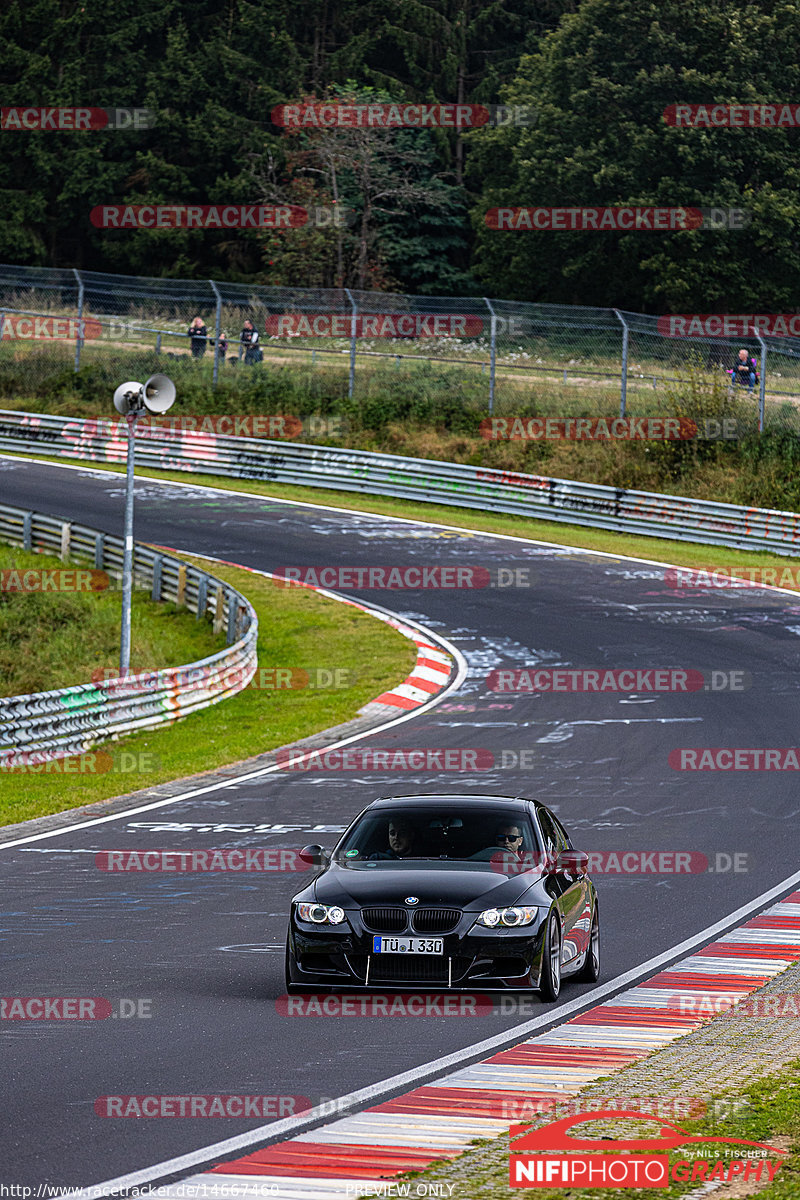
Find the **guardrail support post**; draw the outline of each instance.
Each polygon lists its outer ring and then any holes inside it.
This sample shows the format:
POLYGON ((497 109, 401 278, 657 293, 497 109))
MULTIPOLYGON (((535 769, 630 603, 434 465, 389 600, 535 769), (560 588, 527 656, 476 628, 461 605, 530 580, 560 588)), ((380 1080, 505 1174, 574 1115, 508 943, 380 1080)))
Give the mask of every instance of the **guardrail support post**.
POLYGON ((74 365, 74 372, 77 373, 80 365, 80 358, 83 341, 82 335, 83 331, 84 291, 84 285, 78 270, 73 268, 73 273, 76 279, 78 286, 78 335, 76 339, 76 343, 74 365))
POLYGON ((213 625, 213 631, 216 635, 221 632, 224 624, 224 595, 222 585, 218 585, 215 594, 215 613, 213 625))
POLYGON ((32 551, 32 530, 33 512, 25 512, 23 519, 23 550, 32 551))
POLYGON ((624 419, 626 415, 627 387, 628 356, 629 336, 629 329, 628 325, 618 310, 614 308, 614 312, 623 327, 622 354, 621 381, 620 404, 620 418, 624 419))
POLYGON ((237 607, 231 594, 228 594, 228 612, 226 637, 228 646, 236 642, 237 607))
POLYGON ((102 569, 104 565, 105 551, 105 534, 98 532, 95 536, 94 563, 95 568, 102 569))
POLYGON ((492 415, 494 410, 496 372, 496 338, 497 322, 496 313, 487 297, 483 297, 483 301, 487 306, 491 315, 490 326, 490 369, 489 392, 489 414, 492 415))
POLYGON ((181 564, 178 570, 177 592, 176 599, 176 604, 179 607, 185 604, 186 583, 187 575, 187 569, 185 564, 181 564))
POLYGON ((208 576, 204 573, 200 575, 198 586, 197 606, 196 619, 201 620, 205 615, 207 606, 208 590, 208 576))
POLYGON ((351 336, 348 398, 352 398, 354 390, 354 384, 356 357, 357 306, 349 289, 343 288, 350 302, 352 308, 351 319, 351 336))
POLYGON ((71 525, 67 522, 63 522, 61 527, 60 550, 60 557, 63 562, 69 561, 71 538, 71 525))
POLYGON ((151 594, 152 601, 161 601, 162 577, 162 569, 163 561, 161 556, 157 555, 154 560, 153 565, 153 580, 151 594))
POLYGON ((222 299, 216 284, 212 279, 208 281, 214 292, 216 299, 216 311, 215 334, 213 375, 213 382, 212 386, 216 387, 218 381, 219 365, 219 357, 221 330, 222 312, 222 299))

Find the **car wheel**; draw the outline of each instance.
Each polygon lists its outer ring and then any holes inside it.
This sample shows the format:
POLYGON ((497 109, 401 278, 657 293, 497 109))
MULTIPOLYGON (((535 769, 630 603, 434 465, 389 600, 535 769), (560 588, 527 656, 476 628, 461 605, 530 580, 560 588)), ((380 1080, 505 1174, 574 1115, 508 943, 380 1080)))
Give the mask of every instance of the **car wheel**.
POLYGON ((600 978, 600 955, 599 920, 597 907, 595 905, 590 930, 589 943, 584 964, 577 977, 579 981, 594 983, 600 978))
POLYGON ((555 1001, 559 996, 561 985, 561 936, 559 920, 555 913, 551 913, 548 921, 548 925, 543 948, 543 957, 539 989, 545 1001, 555 1001))
POLYGON ((290 949, 289 938, 287 937, 285 957, 285 985, 287 994, 298 994, 304 990, 302 986, 294 981, 292 969, 294 962, 290 949))

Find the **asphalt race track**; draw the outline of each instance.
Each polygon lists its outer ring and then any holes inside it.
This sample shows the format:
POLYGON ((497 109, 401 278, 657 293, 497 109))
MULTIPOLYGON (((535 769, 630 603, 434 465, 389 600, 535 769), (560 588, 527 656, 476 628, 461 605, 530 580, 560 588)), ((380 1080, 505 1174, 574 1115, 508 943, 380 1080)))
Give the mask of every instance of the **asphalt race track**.
MULTIPOLYGON (((543 1010, 535 997, 527 1014, 474 1018, 289 1018, 278 1014, 288 899, 306 877, 292 874, 108 875, 93 866, 96 850, 298 846, 317 839, 326 845, 368 801, 386 792, 483 791, 537 796, 554 808, 583 850, 694 851, 723 868, 688 875, 614 874, 596 876, 603 920, 603 982, 668 949, 775 885, 796 869, 797 778, 790 772, 677 771, 667 757, 677 747, 789 747, 797 744, 796 681, 800 665, 800 606, 781 594, 749 589, 698 594, 665 586, 663 568, 546 546, 153 481, 140 481, 136 496, 136 539, 216 556, 267 571, 290 565, 468 565, 522 572, 530 586, 351 592, 421 622, 456 645, 469 663, 469 676, 457 696, 362 745, 491 749, 496 767, 473 775, 290 772, 220 789, 204 796, 2 851, 2 995, 148 999, 150 1018, 79 1022, 3 1021, 4 1127, 0 1139, 3 1184, 83 1186, 113 1178, 261 1125, 263 1120, 105 1119, 95 1115, 94 1100, 105 1095, 254 1094, 319 1098, 339 1096, 503 1031, 543 1010), (741 673, 742 690, 680 694, 500 694, 486 686, 490 670, 531 667, 679 668, 741 673)), ((0 458, 1 499, 121 534, 124 482, 119 476, 0 458)), ((653 557, 669 556, 668 544, 653 541, 653 557)), ((568 984, 561 1000, 574 1000, 581 987, 568 984)))

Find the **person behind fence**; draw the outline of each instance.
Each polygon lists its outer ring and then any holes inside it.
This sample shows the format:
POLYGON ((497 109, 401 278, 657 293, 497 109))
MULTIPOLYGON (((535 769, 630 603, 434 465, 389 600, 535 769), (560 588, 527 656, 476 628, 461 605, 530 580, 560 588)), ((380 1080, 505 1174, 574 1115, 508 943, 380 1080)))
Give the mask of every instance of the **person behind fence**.
POLYGON ((225 357, 228 349, 228 340, 227 335, 223 330, 218 340, 218 357, 224 362, 225 357))
POLYGON ((204 355, 207 345, 207 328, 200 317, 196 316, 189 327, 188 334, 191 340, 191 352, 193 358, 199 358, 204 355))
POLYGON ((254 327, 252 321, 245 319, 240 339, 241 346, 244 347, 244 362, 247 364, 253 364, 262 361, 263 357, 263 353, 258 345, 259 336, 257 331, 254 327))
POLYGON ((738 382, 741 386, 747 386, 749 391, 753 391, 755 383, 759 381, 756 359, 748 356, 747 350, 743 348, 739 350, 737 359, 731 371, 731 377, 734 384, 738 382))

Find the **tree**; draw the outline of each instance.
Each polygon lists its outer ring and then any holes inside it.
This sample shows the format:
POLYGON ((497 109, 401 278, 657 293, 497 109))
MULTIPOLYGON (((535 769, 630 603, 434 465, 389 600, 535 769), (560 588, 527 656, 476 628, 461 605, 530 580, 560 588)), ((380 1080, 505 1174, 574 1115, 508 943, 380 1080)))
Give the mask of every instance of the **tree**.
POLYGON ((780 101, 800 93, 800 67, 794 50, 800 38, 800 11, 782 0, 757 8, 744 2, 688 0, 585 0, 577 13, 565 17, 536 55, 524 57, 506 100, 536 105, 541 115, 534 129, 491 129, 475 140, 470 164, 473 185, 482 189, 473 215, 477 238, 476 271, 494 293, 517 298, 669 311, 745 311, 796 308, 795 282, 800 265, 797 130, 751 128, 681 129, 666 125, 663 110, 673 103, 780 101), (623 205, 740 206, 752 211, 752 225, 742 232, 502 232, 486 229, 483 216, 491 206, 623 205))

